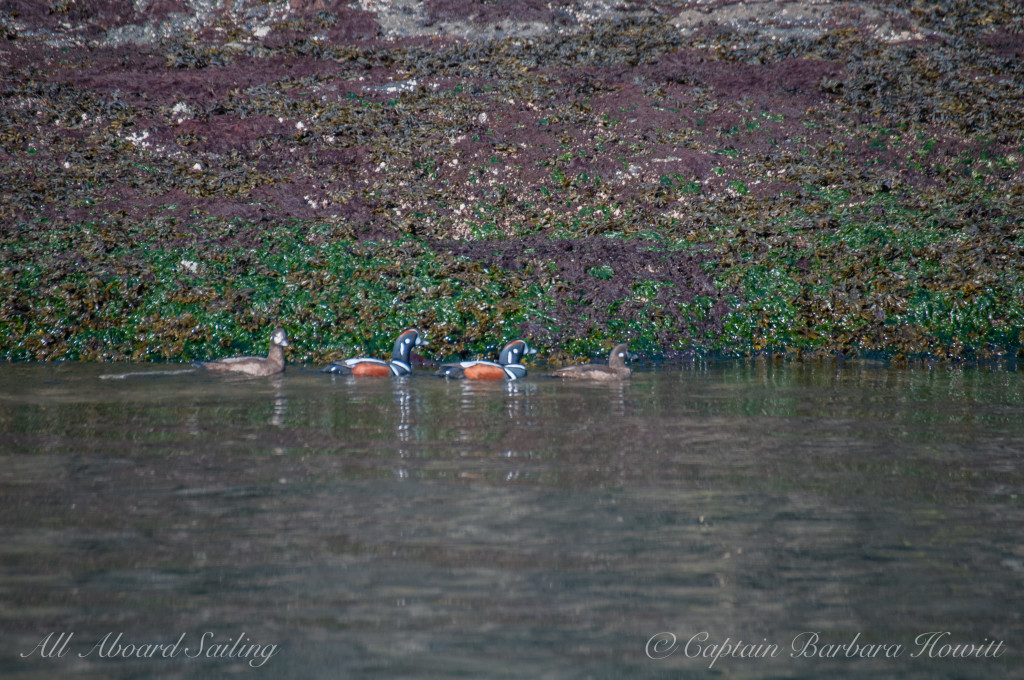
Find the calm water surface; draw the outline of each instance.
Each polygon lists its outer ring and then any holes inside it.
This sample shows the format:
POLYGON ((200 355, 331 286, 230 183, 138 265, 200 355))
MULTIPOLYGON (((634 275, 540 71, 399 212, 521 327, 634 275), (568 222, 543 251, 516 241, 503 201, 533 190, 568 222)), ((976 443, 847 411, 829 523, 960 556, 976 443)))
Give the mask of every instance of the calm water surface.
POLYGON ((626 385, 570 385, 538 377, 510 385, 448 382, 424 375, 393 381, 339 379, 293 368, 281 379, 227 380, 194 375, 100 380, 110 365, 1 365, 0 375, 0 676, 7 678, 265 677, 286 678, 668 678, 701 677, 750 678, 1017 678, 1024 677, 1024 472, 1024 379, 1018 372, 724 362, 642 370, 626 385), (976 644, 980 658, 938 658, 963 644, 976 644), (873 650, 879 658, 848 658, 848 654, 873 650))

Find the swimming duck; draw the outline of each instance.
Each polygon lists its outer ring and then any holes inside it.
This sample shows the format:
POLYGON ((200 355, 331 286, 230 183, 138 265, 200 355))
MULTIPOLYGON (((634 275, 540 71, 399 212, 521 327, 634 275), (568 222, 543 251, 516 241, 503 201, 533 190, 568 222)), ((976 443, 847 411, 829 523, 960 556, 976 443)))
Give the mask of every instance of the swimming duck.
POLYGON ((270 347, 267 357, 243 356, 205 362, 196 362, 198 366, 215 373, 237 373, 260 377, 278 374, 284 371, 285 365, 283 348, 289 346, 289 343, 285 329, 277 328, 272 332, 270 347))
POLYGON ((487 361, 467 361, 442 365, 436 375, 443 377, 456 379, 509 380, 521 379, 527 375, 527 369, 522 363, 522 359, 527 355, 536 354, 536 349, 530 348, 524 340, 519 339, 509 343, 500 351, 498 363, 487 361))
POLYGON ((409 329, 400 334, 394 343, 392 357, 390 361, 366 357, 352 358, 334 362, 324 368, 322 372, 356 376, 379 377, 402 376, 411 374, 410 353, 414 347, 425 346, 429 344, 416 329, 409 329))
POLYGON ((584 379, 608 381, 625 379, 630 377, 632 371, 626 366, 625 362, 629 355, 627 344, 618 344, 611 351, 607 365, 593 364, 571 366, 560 369, 551 374, 554 377, 576 379, 584 379))

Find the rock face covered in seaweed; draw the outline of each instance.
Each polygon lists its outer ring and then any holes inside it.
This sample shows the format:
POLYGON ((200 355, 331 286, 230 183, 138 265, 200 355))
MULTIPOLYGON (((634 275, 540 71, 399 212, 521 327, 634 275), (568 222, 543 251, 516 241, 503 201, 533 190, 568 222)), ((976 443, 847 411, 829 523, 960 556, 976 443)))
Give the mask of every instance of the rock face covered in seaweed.
POLYGON ((593 0, 557 4, 436 0, 413 2, 302 0, 254 3, 163 1, 147 5, 86 0, 43 3, 13 0, 0 7, 1 220, 0 354, 13 359, 209 358, 261 342, 262 328, 281 318, 294 333, 298 361, 321 361, 334 351, 385 353, 395 333, 413 325, 429 330, 440 356, 489 353, 520 334, 547 353, 592 354, 618 336, 645 354, 672 356, 709 351, 880 352, 898 356, 995 357, 1018 351, 1024 341, 1024 42, 1021 4, 1007 1, 925 7, 912 3, 615 3, 593 0))

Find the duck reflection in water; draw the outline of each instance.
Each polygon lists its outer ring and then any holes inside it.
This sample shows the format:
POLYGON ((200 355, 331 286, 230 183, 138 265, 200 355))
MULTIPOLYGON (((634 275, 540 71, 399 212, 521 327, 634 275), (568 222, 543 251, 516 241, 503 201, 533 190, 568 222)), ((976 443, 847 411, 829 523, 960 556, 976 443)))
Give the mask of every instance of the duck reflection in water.
POLYGON ((272 409, 271 414, 268 420, 268 424, 277 427, 283 427, 284 423, 284 418, 286 414, 288 401, 284 389, 284 380, 279 376, 272 379, 273 392, 272 409))
MULTIPOLYGON (((395 383, 394 390, 394 399, 398 413, 398 420, 395 426, 396 439, 399 444, 398 449, 398 457, 402 460, 412 459, 416 453, 412 451, 416 438, 416 428, 414 420, 414 397, 407 383, 403 381, 395 383)), ((395 471, 395 475, 401 479, 409 478, 408 469, 403 464, 395 471)))

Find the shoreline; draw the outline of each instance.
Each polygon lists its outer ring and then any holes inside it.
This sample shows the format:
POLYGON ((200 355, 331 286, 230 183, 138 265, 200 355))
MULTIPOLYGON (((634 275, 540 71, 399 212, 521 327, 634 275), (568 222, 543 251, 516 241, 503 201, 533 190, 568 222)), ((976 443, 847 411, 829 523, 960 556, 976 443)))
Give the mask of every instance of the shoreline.
POLYGON ((7 360, 191 360, 262 348, 267 327, 281 322, 296 341, 295 359, 314 364, 340 354, 382 351, 402 327, 423 326, 440 356, 472 356, 521 335, 557 361, 600 354, 619 339, 650 358, 692 355, 879 356, 888 361, 1015 362, 1024 355, 1024 36, 1011 30, 1024 10, 1013 3, 985 2, 960 15, 937 16, 896 3, 633 4, 573 3, 560 13, 531 5, 518 16, 501 4, 290 2, 248 4, 167 2, 148 16, 86 0, 43 8, 24 2, 0 16, 0 66, 4 71, 3 202, 0 357, 7 360))

